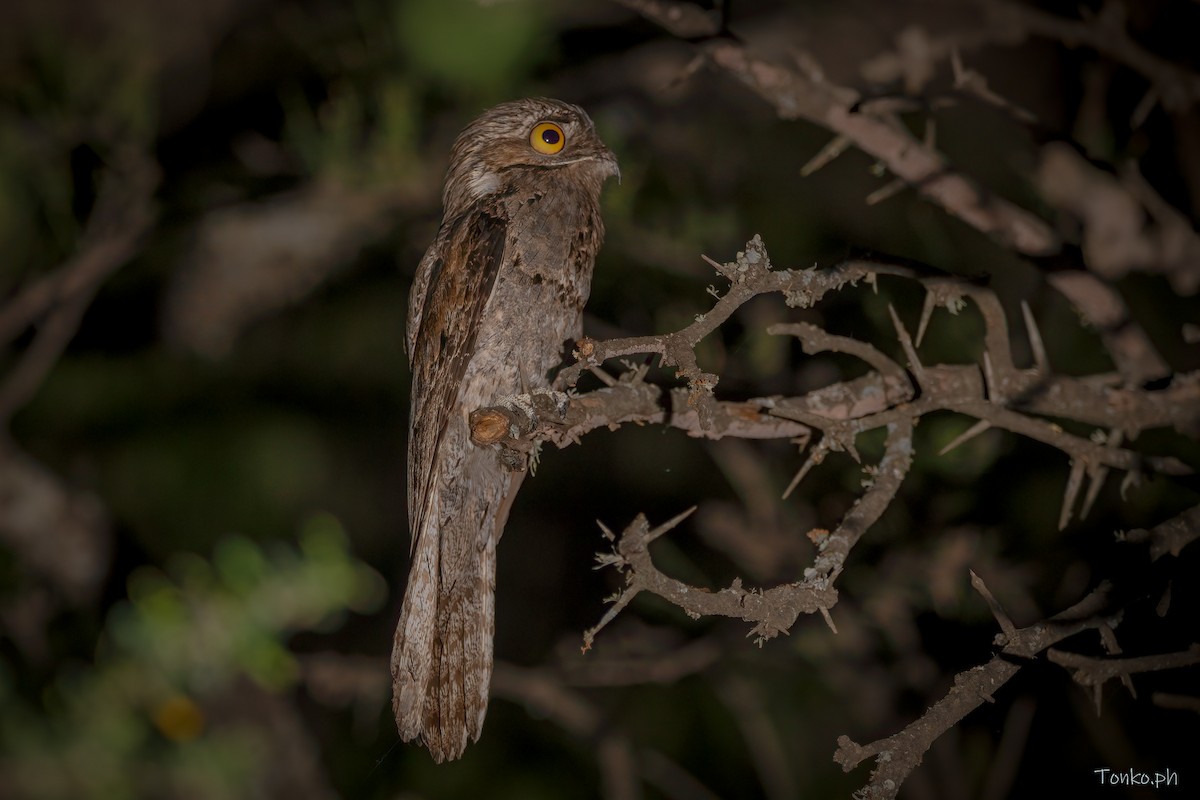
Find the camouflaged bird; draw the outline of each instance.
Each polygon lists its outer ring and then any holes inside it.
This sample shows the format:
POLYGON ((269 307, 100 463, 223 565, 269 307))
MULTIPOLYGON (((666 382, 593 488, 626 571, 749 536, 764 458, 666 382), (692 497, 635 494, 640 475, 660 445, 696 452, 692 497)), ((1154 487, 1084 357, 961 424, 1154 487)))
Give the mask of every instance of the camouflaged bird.
POLYGON ((493 658, 495 555, 513 497, 524 475, 504 468, 496 448, 475 446, 469 437, 468 414, 503 397, 549 386, 549 372, 562 361, 565 346, 582 334, 582 311, 589 294, 594 258, 604 236, 598 198, 606 178, 620 175, 614 154, 599 140, 589 117, 579 106, 539 97, 505 103, 488 110, 466 127, 454 144, 443 192, 443 219, 436 237, 420 263, 411 294, 406 338, 413 374, 408 461, 408 494, 412 563, 392 653, 393 707, 402 739, 421 739, 437 762, 458 757, 480 734, 487 707, 493 658))

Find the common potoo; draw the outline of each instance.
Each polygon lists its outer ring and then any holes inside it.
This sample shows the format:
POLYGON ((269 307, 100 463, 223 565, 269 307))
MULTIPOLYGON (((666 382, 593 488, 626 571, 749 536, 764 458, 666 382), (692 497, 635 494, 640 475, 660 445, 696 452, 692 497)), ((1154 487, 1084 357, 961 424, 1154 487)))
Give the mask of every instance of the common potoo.
POLYGON ((488 110, 465 128, 454 144, 443 192, 443 217, 437 236, 420 263, 411 294, 406 339, 413 373, 408 460, 408 496, 412 562, 392 654, 393 706, 402 739, 420 738, 437 762, 460 757, 468 742, 479 738, 486 711, 493 658, 495 555, 513 497, 524 475, 504 468, 495 449, 478 447, 470 440, 468 413, 501 397, 549 386, 549 372, 561 362, 565 344, 582 334, 582 310, 588 297, 595 255, 604 235, 598 200, 605 179, 619 174, 614 154, 598 139, 589 116, 577 106, 540 97, 505 103, 488 110))

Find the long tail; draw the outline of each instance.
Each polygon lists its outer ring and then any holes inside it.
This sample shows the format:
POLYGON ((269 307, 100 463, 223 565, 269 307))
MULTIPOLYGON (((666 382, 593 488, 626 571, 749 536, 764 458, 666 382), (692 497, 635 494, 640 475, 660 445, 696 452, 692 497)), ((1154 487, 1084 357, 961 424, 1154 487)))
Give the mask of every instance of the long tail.
POLYGON ((453 421, 439 449, 433 485, 423 514, 411 516, 422 519, 415 541, 412 564, 392 652, 393 707, 401 737, 406 741, 419 738, 428 748, 436 762, 460 757, 468 743, 479 738, 486 713, 493 660, 494 606, 496 544, 507 515, 510 474, 500 466, 494 452, 473 447, 466 439, 465 422, 453 421))

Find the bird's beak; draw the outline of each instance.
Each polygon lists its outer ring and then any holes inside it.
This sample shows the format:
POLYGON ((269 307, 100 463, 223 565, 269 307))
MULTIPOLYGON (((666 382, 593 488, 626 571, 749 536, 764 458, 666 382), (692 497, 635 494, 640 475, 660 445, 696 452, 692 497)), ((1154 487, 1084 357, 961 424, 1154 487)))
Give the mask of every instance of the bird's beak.
POLYGON ((601 151, 595 158, 604 168, 606 177, 615 177, 619 184, 621 181, 621 175, 618 163, 615 155, 606 147, 602 145, 601 151))

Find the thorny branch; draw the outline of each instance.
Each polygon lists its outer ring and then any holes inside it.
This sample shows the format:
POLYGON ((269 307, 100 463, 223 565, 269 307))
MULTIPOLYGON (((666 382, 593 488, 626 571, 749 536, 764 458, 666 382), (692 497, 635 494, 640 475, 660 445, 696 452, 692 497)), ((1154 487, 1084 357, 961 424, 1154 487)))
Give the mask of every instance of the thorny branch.
POLYGON ((658 353, 690 387, 671 391, 671 411, 661 407, 662 390, 645 382, 646 368, 630 369, 601 390, 556 399, 549 393, 504 398, 472 415, 473 436, 477 442, 526 451, 534 441, 545 440, 565 448, 593 429, 630 423, 668 424, 699 437, 789 438, 806 443, 814 431, 821 435, 802 474, 831 451, 854 451, 854 439, 861 433, 886 426, 908 424, 933 411, 954 411, 980 420, 970 436, 994 426, 1043 442, 1068 454, 1078 475, 1069 484, 1061 523, 1065 524, 1086 476, 1095 488, 1111 468, 1123 470, 1134 480, 1145 470, 1174 475, 1189 474, 1189 468, 1173 457, 1147 456, 1120 445, 1148 428, 1171 427, 1187 436, 1200 432, 1200 380, 1184 374, 1162 390, 1145 390, 1124 386, 1113 376, 1068 377, 1052 374, 1033 315, 1024 314, 1036 365, 1024 370, 1013 364, 1007 317, 992 291, 954 278, 921 278, 911 269, 857 259, 828 270, 774 270, 761 240, 756 235, 731 264, 713 264, 732 284, 710 312, 675 333, 606 341, 580 340, 576 363, 559 373, 558 385, 571 385, 585 369, 598 370, 606 360, 638 353, 658 353), (893 322, 908 361, 907 370, 865 342, 831 335, 811 324, 775 325, 768 332, 796 336, 805 352, 839 351, 858 356, 875 369, 866 375, 797 397, 772 397, 734 403, 714 398, 715 376, 700 370, 693 347, 753 296, 781 292, 790 307, 808 307, 849 283, 876 281, 881 274, 919 281, 926 290, 926 302, 918 332, 918 342, 935 307, 958 309, 967 298, 977 304, 985 325, 983 362, 979 365, 923 365, 912 338, 893 310, 893 322), (1072 434, 1044 416, 1104 428, 1089 438, 1072 434))
POLYGON ((1071 608, 1048 620, 1023 629, 1012 629, 1010 622, 1005 626, 1013 632, 1002 636, 1004 648, 987 663, 959 674, 948 694, 936 703, 921 717, 893 736, 865 745, 859 745, 845 735, 840 737, 834 759, 847 772, 873 756, 877 762, 868 784, 855 795, 863 800, 882 800, 895 797, 902 783, 921 761, 924 754, 937 738, 984 702, 992 702, 996 692, 1021 669, 1021 659, 1029 659, 1055 643, 1082 631, 1115 624, 1116 619, 1097 616, 1105 601, 1108 587, 1101 587, 1071 608))
POLYGON ((1047 654, 1050 661, 1071 670, 1073 679, 1081 685, 1099 687, 1108 680, 1115 677, 1123 677, 1142 672, 1179 668, 1200 663, 1200 644, 1194 644, 1187 651, 1175 653, 1121 659, 1113 658, 1104 659, 1050 649, 1047 654))
MULTIPOLYGON (((855 442, 859 433, 885 428, 884 457, 866 468, 865 491, 832 532, 814 530, 808 533, 819 553, 800 580, 764 589, 745 588, 740 578, 717 592, 666 576, 654 563, 649 546, 688 517, 691 510, 655 527, 641 514, 618 535, 601 525, 613 549, 598 556, 599 566, 616 566, 626 583, 598 624, 584 633, 583 650, 640 593, 649 591, 696 617, 714 615, 746 620, 758 644, 789 631, 801 614, 821 613, 832 629, 830 610, 839 599, 835 583, 855 545, 896 497, 913 460, 913 428, 926 413, 948 410, 976 418, 978 423, 944 449, 944 453, 991 426, 1045 443, 1067 455, 1072 463, 1059 525, 1069 522, 1087 480, 1091 482, 1078 514, 1086 515, 1110 469, 1119 469, 1131 480, 1148 471, 1182 476, 1191 470, 1176 458, 1141 454, 1123 444, 1147 428, 1170 427, 1193 438, 1200 430, 1200 380, 1185 374, 1159 390, 1129 387, 1117 376, 1072 377, 1053 374, 1032 312, 1023 309, 1034 365, 1024 370, 1014 363, 1005 309, 990 289, 954 278, 921 276, 911 269, 859 260, 827 270, 774 270, 761 239, 755 236, 730 264, 711 263, 731 284, 712 311, 675 333, 606 341, 582 340, 576 350, 576 363, 560 372, 558 386, 570 386, 586 369, 597 373, 606 386, 584 394, 539 393, 507 398, 472 414, 473 436, 478 443, 526 452, 539 440, 566 447, 591 430, 630 423, 671 425, 699 437, 787 438, 813 447, 791 488, 830 452, 845 451, 858 458, 855 442), (766 293, 781 293, 790 307, 807 307, 852 282, 876 283, 880 275, 920 282, 927 295, 915 340, 893 308, 892 321, 907 363, 903 366, 870 344, 830 333, 808 323, 771 326, 770 334, 795 336, 806 353, 837 351, 857 356, 872 368, 868 374, 796 397, 770 397, 736 404, 714 398, 715 376, 701 371, 693 348, 751 298, 766 293), (916 350, 936 307, 957 312, 968 299, 978 308, 984 323, 983 363, 925 365, 916 350), (648 367, 629 367, 616 379, 602 371, 606 360, 646 352, 659 354, 688 385, 671 392, 671 410, 662 407, 662 390, 644 381, 648 367), (1061 420, 1095 427, 1091 437, 1065 431, 1061 420)), ((959 676, 951 694, 893 739, 862 748, 842 737, 837 760, 849 769, 871 755, 881 758, 864 797, 891 797, 931 743, 1014 675, 1021 663, 1081 630, 1099 629, 1109 637, 1118 617, 1101 615, 1104 589, 1047 622, 1018 630, 978 578, 974 586, 988 599, 1003 631, 1003 650, 989 663, 959 676)), ((1198 534, 1194 510, 1155 529, 1126 534, 1129 541, 1149 540, 1154 553, 1176 552, 1198 534)), ((1108 667, 1125 676, 1141 663, 1108 667)))
MULTIPOLYGON (((1121 611, 1108 608, 1112 587, 1104 583, 1072 607, 1042 622, 1017 630, 980 578, 972 573, 972 584, 990 606, 1002 632, 995 637, 1000 650, 989 662, 958 674, 949 693, 897 734, 863 746, 841 735, 834 758, 847 772, 873 756, 877 762, 867 785, 855 795, 863 800, 886 800, 896 797, 901 784, 918 765, 933 742, 983 702, 992 702, 997 691, 1020 670, 1021 666, 1045 651, 1050 661, 1070 669, 1077 684, 1095 689, 1098 704, 1100 685, 1111 677, 1121 677, 1129 691, 1134 691, 1128 676, 1136 672, 1177 668, 1200 663, 1200 647, 1195 645, 1187 652, 1122 659, 1098 659, 1050 649, 1056 644, 1085 630, 1096 630, 1109 653, 1119 652, 1114 631, 1121 619, 1121 611)), ((1181 528, 1190 531, 1192 540, 1200 535, 1200 505, 1153 528, 1140 540, 1154 542, 1175 537, 1181 528)))

